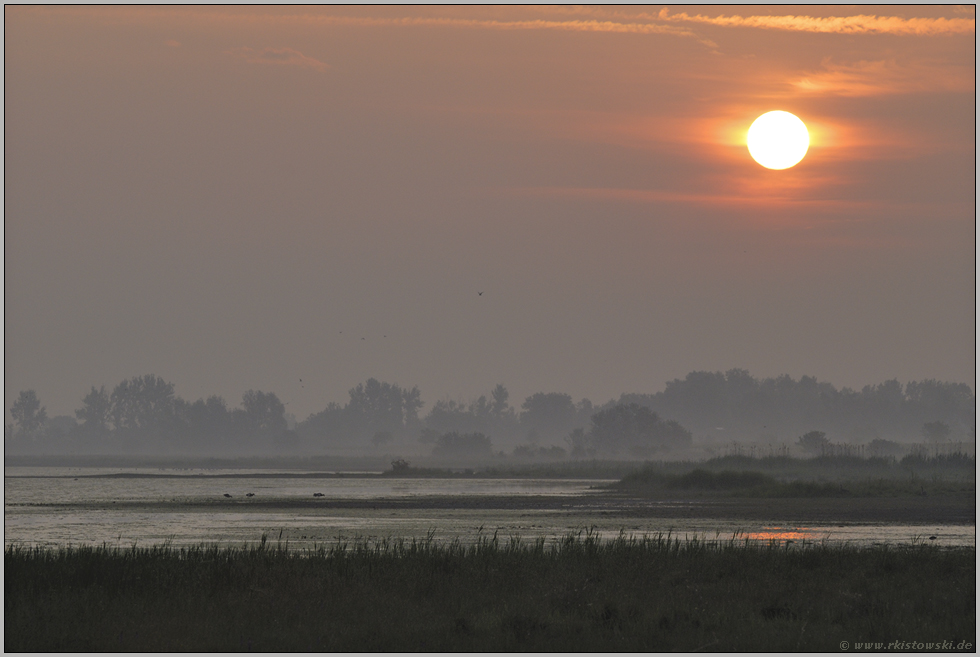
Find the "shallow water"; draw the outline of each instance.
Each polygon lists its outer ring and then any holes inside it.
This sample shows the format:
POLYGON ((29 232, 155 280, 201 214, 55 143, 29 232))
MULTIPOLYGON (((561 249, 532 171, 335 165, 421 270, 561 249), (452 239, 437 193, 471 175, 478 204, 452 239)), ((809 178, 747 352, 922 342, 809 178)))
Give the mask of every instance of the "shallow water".
POLYGON ((329 498, 356 499, 391 498, 443 495, 541 495, 566 496, 588 493, 589 487, 609 482, 605 480, 561 479, 443 479, 378 477, 338 476, 334 473, 289 472, 254 470, 169 470, 165 469, 5 468, 5 505, 55 504, 66 501, 74 505, 119 502, 195 501, 220 500, 227 494, 239 499, 249 492, 262 499, 308 498, 318 492, 329 498), (118 475, 140 475, 122 478, 118 475))
POLYGON ((492 495, 573 497, 586 494, 607 480, 561 479, 445 479, 314 476, 310 473, 263 470, 195 470, 79 468, 4 468, 5 544, 52 546, 79 545, 196 545, 202 543, 237 545, 257 542, 264 533, 272 540, 288 541, 290 547, 311 547, 344 539, 423 538, 431 534, 434 540, 472 542, 483 536, 556 539, 571 532, 594 531, 605 539, 624 533, 635 536, 669 534, 682 539, 697 537, 712 540, 820 542, 859 544, 933 542, 939 545, 975 545, 975 525, 842 524, 813 526, 779 525, 727 520, 608 516, 593 507, 521 509, 343 508, 285 508, 275 505, 248 507, 227 502, 243 499, 246 493, 254 493, 254 500, 278 502, 308 501, 318 492, 328 499, 361 500, 406 500, 436 496, 475 497, 492 495))

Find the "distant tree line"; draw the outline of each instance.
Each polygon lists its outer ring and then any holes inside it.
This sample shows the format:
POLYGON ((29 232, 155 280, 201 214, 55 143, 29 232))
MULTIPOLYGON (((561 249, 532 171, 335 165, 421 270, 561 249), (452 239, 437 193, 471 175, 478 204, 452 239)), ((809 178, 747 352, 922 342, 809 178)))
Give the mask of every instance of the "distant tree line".
POLYGON ((888 447, 895 442, 975 440, 975 395, 969 386, 930 380, 902 385, 895 379, 857 391, 817 382, 814 377, 757 379, 738 369, 725 372, 695 372, 669 383, 657 394, 624 394, 599 406, 558 392, 531 394, 517 407, 511 406, 508 390, 501 384, 471 402, 439 400, 421 417, 424 404, 418 387, 406 388, 371 378, 351 389, 346 404, 331 403, 289 429, 284 405, 274 392, 245 391, 238 406, 231 408, 223 398, 213 395, 190 403, 175 394, 174 385, 153 374, 123 380, 110 391, 92 386, 72 416, 50 417, 33 390, 22 391, 10 409, 13 423, 5 427, 6 450, 24 453, 170 453, 247 454, 360 452, 384 453, 413 445, 445 459, 502 456, 504 447, 517 459, 616 458, 652 458, 689 447, 695 438, 702 442, 757 441, 794 441, 803 451, 814 452, 833 444, 870 443, 888 447))
POLYGON ((668 382, 664 390, 653 395, 623 394, 617 403, 638 403, 681 423, 702 439, 712 437, 720 441, 791 440, 815 428, 824 431, 834 442, 867 443, 877 440, 908 442, 927 440, 975 441, 975 394, 967 384, 928 380, 903 384, 894 379, 855 390, 846 387, 838 389, 831 384, 804 375, 798 381, 786 375, 758 380, 741 368, 724 372, 692 372, 684 378, 668 382), (949 428, 945 434, 925 429, 925 425, 939 422, 949 428))
POLYGON ((266 448, 287 449, 298 445, 297 433, 287 430, 285 407, 274 393, 250 390, 243 394, 241 407, 230 409, 223 398, 216 396, 189 402, 175 395, 174 384, 151 374, 121 381, 110 393, 103 387, 91 387, 72 416, 57 416, 49 419, 34 390, 22 391, 10 410, 15 423, 4 428, 7 447, 48 447, 73 453, 136 453, 216 451, 263 452, 266 448))

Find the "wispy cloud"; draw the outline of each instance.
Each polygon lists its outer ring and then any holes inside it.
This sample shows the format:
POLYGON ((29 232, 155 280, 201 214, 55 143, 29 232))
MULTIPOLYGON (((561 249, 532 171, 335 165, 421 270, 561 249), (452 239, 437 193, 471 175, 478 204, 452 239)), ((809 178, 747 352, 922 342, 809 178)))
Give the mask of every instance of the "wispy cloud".
POLYGON ((305 15, 301 19, 305 22, 334 25, 434 27, 505 30, 538 30, 615 33, 650 34, 664 34, 687 37, 692 37, 710 47, 715 47, 714 43, 704 39, 690 30, 658 23, 638 22, 624 22, 605 20, 515 20, 471 19, 444 17, 411 17, 389 18, 355 16, 305 15))
MULTIPOLYGON (((114 7, 58 7, 57 12, 102 15, 115 21, 128 19, 142 21, 184 17, 210 21, 293 24, 442 27, 507 30, 534 30, 650 34, 667 34, 692 38, 713 47, 713 43, 690 29, 670 24, 683 23, 824 33, 857 34, 932 35, 975 34, 975 14, 972 7, 951 7, 952 11, 963 17, 911 17, 868 15, 834 16, 782 15, 750 15, 710 16, 685 12, 673 13, 667 7, 655 13, 602 7, 522 7, 517 11, 569 16, 573 18, 545 18, 525 20, 502 20, 487 18, 462 18, 450 16, 369 16, 332 13, 336 8, 326 7, 323 13, 302 10, 277 13, 254 7, 239 7, 228 10, 211 7, 114 7)), ((53 13, 52 7, 37 6, 20 9, 40 13, 53 13)), ((451 13, 454 8, 442 8, 451 13)))
POLYGON ((772 16, 768 15, 742 16, 737 15, 712 17, 699 14, 672 13, 666 7, 655 16, 662 21, 696 23, 730 27, 742 27, 823 33, 856 34, 860 33, 928 36, 952 34, 975 34, 975 18, 910 18, 868 15, 819 17, 801 15, 772 16))
POLYGON ((326 70, 330 66, 314 58, 309 57, 298 51, 290 48, 276 48, 268 47, 258 50, 246 47, 242 47, 226 51, 229 54, 242 58, 251 63, 300 66, 307 67, 322 71, 326 70))
POLYGON ((971 67, 950 65, 932 66, 926 63, 903 65, 893 59, 878 61, 862 61, 852 64, 836 64, 827 59, 823 64, 824 70, 807 74, 793 82, 792 86, 798 91, 854 97, 909 93, 942 91, 969 92, 975 89, 974 71, 971 67))
MULTIPOLYGON (((78 7, 58 10, 101 15, 116 21, 128 19, 141 21, 186 18, 202 21, 230 23, 294 24, 332 26, 393 27, 423 27, 512 31, 554 31, 669 35, 692 38, 713 49, 716 45, 687 28, 648 20, 611 20, 599 18, 500 20, 489 18, 462 18, 450 16, 378 16, 348 15, 310 11, 273 13, 252 7, 225 9, 188 7, 117 7, 107 8, 78 7)), ((47 11, 42 7, 36 11, 47 11)))

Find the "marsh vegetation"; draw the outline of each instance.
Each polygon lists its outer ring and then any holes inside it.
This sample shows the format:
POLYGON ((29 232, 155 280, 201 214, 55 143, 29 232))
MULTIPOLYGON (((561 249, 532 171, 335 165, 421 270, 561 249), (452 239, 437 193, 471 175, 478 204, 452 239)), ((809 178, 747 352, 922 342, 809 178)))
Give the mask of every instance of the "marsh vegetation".
POLYGON ((884 457, 868 458, 845 456, 830 456, 802 459, 787 457, 755 457, 733 456, 712 459, 702 462, 670 462, 648 463, 607 488, 612 490, 650 497, 678 494, 767 498, 858 497, 932 496, 974 497, 976 458, 959 453, 929 457, 910 455, 899 460, 884 457))
POLYGON ((737 537, 724 541, 677 540, 665 535, 640 539, 624 536, 608 542, 588 533, 530 542, 486 536, 474 545, 436 544, 431 539, 336 543, 299 551, 265 542, 239 548, 76 548, 53 550, 8 547, 5 551, 5 651, 499 651, 836 650, 840 642, 941 638, 975 642, 975 548, 943 549, 927 545, 863 548, 778 542, 751 546, 737 537))
POLYGON ((5 550, 5 649, 9 651, 368 651, 501 651, 832 650, 842 641, 892 641, 898 638, 939 637, 975 642, 975 547, 944 547, 924 533, 908 544, 917 524, 975 525, 975 458, 958 456, 865 459, 839 456, 808 459, 732 456, 693 462, 576 461, 469 470, 421 468, 396 460, 386 473, 257 472, 188 474, 154 472, 67 476, 42 481, 45 487, 154 485, 179 486, 187 497, 177 505, 168 498, 74 503, 76 513, 174 517, 219 519, 224 511, 260 519, 265 514, 317 514, 309 528, 323 538, 296 543, 263 541, 240 547, 108 544, 46 549, 9 544, 5 550), (538 524, 553 516, 588 527, 601 517, 602 531, 521 539, 476 532, 478 537, 426 539, 332 539, 320 525, 340 514, 358 518, 461 517, 514 518, 530 512, 538 524), (900 544, 867 546, 799 540, 814 533, 789 533, 771 542, 736 534, 729 540, 680 540, 657 532, 608 540, 621 526, 647 525, 646 517, 657 519, 653 526, 678 528, 691 518, 759 526, 778 518, 815 523, 909 523, 900 544), (285 485, 298 487, 399 482, 398 486, 421 485, 447 494, 354 497, 256 496, 189 495, 188 487, 285 485), (615 481, 574 495, 457 494, 460 485, 493 490, 526 477, 560 483, 578 475, 615 481))

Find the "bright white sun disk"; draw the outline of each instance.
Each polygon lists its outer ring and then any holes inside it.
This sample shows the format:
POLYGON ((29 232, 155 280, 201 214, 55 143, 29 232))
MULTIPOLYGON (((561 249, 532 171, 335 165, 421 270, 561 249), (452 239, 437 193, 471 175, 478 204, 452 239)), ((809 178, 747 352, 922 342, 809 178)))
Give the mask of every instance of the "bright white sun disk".
POLYGON ((791 113, 783 111, 772 111, 762 115, 756 119, 748 130, 747 141, 748 149, 753 159, 766 168, 780 170, 794 166, 804 158, 809 146, 809 134, 803 121, 791 113))

